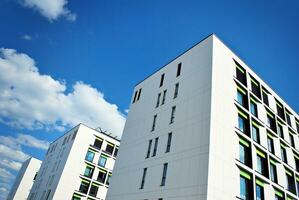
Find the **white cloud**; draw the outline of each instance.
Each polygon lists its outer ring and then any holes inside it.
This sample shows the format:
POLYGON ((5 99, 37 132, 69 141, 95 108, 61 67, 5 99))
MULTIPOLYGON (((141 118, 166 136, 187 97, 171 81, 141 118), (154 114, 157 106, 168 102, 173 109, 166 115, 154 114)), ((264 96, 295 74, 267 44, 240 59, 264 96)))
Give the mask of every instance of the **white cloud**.
POLYGON ((106 101, 104 97, 104 94, 91 86, 79 81, 74 84, 71 92, 66 93, 66 83, 54 79, 50 76, 40 74, 34 60, 27 55, 19 53, 12 49, 1 49, 0 50, 0 122, 16 128, 40 129, 44 128, 49 129, 54 128, 58 130, 64 130, 65 127, 73 126, 79 123, 85 123, 90 126, 95 127, 100 126, 103 130, 107 130, 120 138, 125 120, 125 116, 119 111, 117 106, 106 101))
POLYGON ((22 134, 18 134, 17 137, 5 136, 0 136, 0 143, 1 143, 11 148, 17 149, 21 149, 21 145, 22 145, 39 149, 44 149, 44 150, 48 149, 48 148, 50 144, 48 141, 38 139, 30 135, 22 134))
POLYGON ((21 151, 23 150, 14 149, 10 147, 6 146, 2 144, 0 144, 0 155, 2 158, 6 158, 12 160, 22 162, 29 158, 30 156, 26 154, 23 152, 21 151))
POLYGON ((71 11, 66 8, 68 1, 66 0, 22 0, 22 5, 24 5, 26 7, 32 8, 36 10, 42 15, 47 18, 51 21, 55 20, 62 16, 67 17, 65 18, 71 21, 75 21, 76 19, 76 14, 71 12, 71 11))
POLYGON ((0 165, 3 165, 1 166, 6 167, 17 171, 21 168, 22 164, 22 163, 16 161, 5 159, 0 159, 0 165))
POLYGON ((6 180, 7 181, 12 179, 15 178, 9 171, 3 168, 0 168, 0 179, 6 180))
POLYGON ((28 40, 26 41, 32 40, 32 37, 29 35, 26 34, 21 37, 23 40, 28 40))

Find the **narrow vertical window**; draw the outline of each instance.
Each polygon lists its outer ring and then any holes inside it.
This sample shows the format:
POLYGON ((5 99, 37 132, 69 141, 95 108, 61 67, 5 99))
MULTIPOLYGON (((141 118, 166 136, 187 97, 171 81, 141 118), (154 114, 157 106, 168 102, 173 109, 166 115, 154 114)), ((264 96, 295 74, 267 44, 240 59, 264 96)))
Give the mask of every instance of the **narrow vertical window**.
POLYGON ((248 142, 245 140, 240 138, 239 141, 239 161, 248 166, 249 167, 251 167, 252 163, 251 154, 251 150, 249 142, 248 142))
POLYGON ((165 103, 167 90, 164 90, 163 93, 162 101, 161 105, 163 105, 165 103))
POLYGON ((289 132, 289 137, 291 146, 294 148, 295 148, 295 143, 293 133, 289 132))
POLYGON ((296 194, 295 181, 293 175, 294 174, 290 171, 286 169, 286 174, 287 190, 288 190, 293 193, 296 194))
POLYGON ((133 99, 133 103, 135 103, 138 91, 139 90, 135 91, 134 98, 133 99))
POLYGON ((138 93, 137 100, 137 102, 140 98, 142 90, 142 88, 140 88, 138 93))
POLYGON ((155 138, 155 142, 153 151, 152 158, 154 155, 155 157, 157 152, 158 142, 159 138, 157 138, 159 137, 155 138))
POLYGON ((159 93, 158 96, 156 104, 156 108, 159 107, 160 101, 161 93, 159 93))
POLYGON ((174 121, 175 117, 176 106, 173 106, 172 108, 171 115, 170 123, 171 125, 174 121))
POLYGON ((281 145, 281 158, 283 162, 287 163, 287 159, 286 146, 282 144, 281 145))
POLYGON ((175 86, 174 98, 177 98, 178 94, 179 87, 179 83, 176 83, 175 86))
POLYGON ((257 102, 252 98, 251 97, 250 104, 250 110, 251 114, 255 116, 256 117, 258 117, 258 115, 257 102))
POLYGON ((166 153, 170 151, 171 144, 172 138, 172 132, 171 132, 169 133, 168 134, 167 144, 166 149, 166 153))
POLYGON ((156 123, 157 115, 155 115, 153 121, 151 132, 152 131, 156 130, 155 129, 156 123))
POLYGON ((285 117, 284 110, 283 106, 280 102, 276 101, 276 105, 277 111, 278 116, 284 120, 285 120, 285 117))
POLYGON ((262 89, 263 102, 268 106, 269 106, 268 92, 263 88, 262 89))
POLYGON ((176 77, 180 76, 181 73, 181 69, 182 63, 179 63, 177 69, 177 73, 176 77))
POLYGON ((239 110, 238 119, 238 129, 245 134, 250 137, 250 133, 249 124, 248 115, 239 110))
POLYGON ((261 151, 257 149, 256 148, 257 156, 257 171, 261 174, 267 177, 268 177, 268 173, 267 160, 265 153, 264 153, 261 151))
POLYGON ((146 158, 149 158, 151 150, 152 142, 152 140, 149 140, 148 148, 146 158))
POLYGON ((275 190, 275 200, 284 200, 284 196, 283 192, 279 191, 280 190, 275 190))
POLYGON ((163 168, 163 172, 162 177, 161 186, 165 186, 167 173, 168 163, 164 163, 163 168))
MULTIPOLYGON (((296 171, 299 172, 299 155, 297 153, 293 152, 294 156, 295 163, 296 171)), ((298 192, 299 192, 299 191, 298 190, 298 192)))
POLYGON ((241 105, 247 109, 248 109, 248 105, 247 94, 246 90, 242 89, 241 87, 237 86, 237 102, 241 105))
POLYGON ((252 121, 252 137, 254 141, 260 144, 260 140, 259 125, 254 121, 252 121))
POLYGON ((275 118, 273 114, 269 112, 267 112, 267 124, 269 128, 275 132, 276 132, 276 125, 275 118))
POLYGON ((267 143, 269 152, 272 152, 270 153, 275 154, 274 145, 274 141, 273 137, 269 132, 267 135, 267 143))
POLYGON ((164 86, 163 85, 164 79, 165 74, 162 74, 161 76, 160 83, 160 87, 164 86))
POLYGON ((284 139, 284 136, 282 124, 278 121, 277 128, 277 132, 279 136, 283 139, 284 139))
POLYGON ((270 160, 270 178, 273 182, 277 183, 277 174, 276 161, 275 161, 271 159, 270 160))
POLYGON ((253 199, 253 195, 252 180, 251 175, 244 171, 240 171, 240 198, 243 200, 249 200, 253 199))
POLYGON ((286 120, 288 125, 291 126, 292 126, 291 123, 290 113, 286 112, 286 120))
POLYGON ((234 60, 234 61, 236 65, 236 76, 237 80, 238 80, 246 86, 247 86, 247 82, 246 73, 245 69, 237 62, 234 60))
POLYGON ((258 81, 256 81, 252 76, 251 78, 251 90, 259 99, 261 96, 260 85, 258 81))
POLYGON ((144 168, 143 171, 142 179, 140 189, 143 189, 144 187, 145 181, 147 170, 147 168, 144 168))
POLYGON ((258 179, 256 179, 256 200, 262 200, 266 199, 264 197, 264 183, 258 179))

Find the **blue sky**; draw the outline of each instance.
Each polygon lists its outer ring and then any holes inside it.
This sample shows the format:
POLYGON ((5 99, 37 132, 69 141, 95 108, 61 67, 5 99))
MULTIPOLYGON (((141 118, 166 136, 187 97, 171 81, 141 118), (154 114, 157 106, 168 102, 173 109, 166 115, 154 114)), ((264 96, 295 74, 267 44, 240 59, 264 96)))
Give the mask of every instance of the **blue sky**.
POLYGON ((134 85, 176 56, 211 33, 215 33, 280 95, 295 111, 299 110, 298 95, 299 53, 299 24, 298 1, 190 1, 161 1, 157 0, 127 1, 75 0, 77 1, 52 0, 58 4, 48 4, 49 0, 41 1, 29 0, 1 0, 0 5, 0 50, 0 138, 0 168, 2 176, 0 178, 0 199, 6 195, 17 173, 22 160, 31 155, 43 160, 47 145, 69 128, 81 121, 88 123, 94 127, 99 126, 120 136, 134 85), (6 151, 19 152, 21 159, 15 159, 6 151))

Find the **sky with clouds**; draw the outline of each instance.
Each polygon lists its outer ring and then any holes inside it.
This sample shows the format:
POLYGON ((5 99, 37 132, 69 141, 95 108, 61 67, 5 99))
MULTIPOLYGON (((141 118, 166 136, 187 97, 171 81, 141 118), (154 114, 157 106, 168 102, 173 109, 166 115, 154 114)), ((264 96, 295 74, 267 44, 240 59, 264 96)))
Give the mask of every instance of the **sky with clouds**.
POLYGON ((0 22, 1 26, 0 37, 0 200, 5 198, 21 166, 22 162, 32 156, 43 159, 46 150, 50 143, 70 128, 81 122, 93 127, 100 127, 120 137, 129 108, 134 85, 201 39, 213 32, 217 34, 225 43, 263 78, 295 111, 299 111, 298 94, 299 55, 298 2, 294 0, 281 2, 275 1, 239 1, 235 0, 202 2, 190 0, 186 1, 167 0, 121 1, 84 0, 1 0, 0 5, 0 22))

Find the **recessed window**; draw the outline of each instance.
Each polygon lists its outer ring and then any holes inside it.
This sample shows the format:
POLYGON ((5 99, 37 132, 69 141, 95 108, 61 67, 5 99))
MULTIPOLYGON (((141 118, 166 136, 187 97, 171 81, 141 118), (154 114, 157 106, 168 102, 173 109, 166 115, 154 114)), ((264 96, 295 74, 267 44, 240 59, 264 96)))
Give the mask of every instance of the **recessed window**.
POLYGON ((159 138, 157 138, 159 137, 155 138, 155 142, 153 152, 152 157, 155 156, 156 156, 158 146, 158 142, 159 138))
POLYGON ((156 108, 159 107, 161 95, 161 93, 159 93, 157 98, 156 107, 156 108))
POLYGON ((285 117, 284 110, 283 106, 280 102, 276 101, 276 105, 277 111, 278 116, 284 120, 285 120, 285 117))
POLYGON ((269 112, 267 112, 267 124, 269 128, 275 132, 276 132, 276 124, 275 119, 273 114, 269 112))
POLYGON ((289 131, 289 135, 290 143, 293 148, 295 148, 295 144, 294 137, 293 133, 289 131))
POLYGON ((287 187, 288 190, 293 193, 296 194, 295 184, 295 180, 292 172, 286 169, 286 173, 287 187))
POLYGON ((283 162, 287 163, 287 159, 286 146, 282 144, 281 145, 281 158, 283 162))
POLYGON ((163 86, 165 74, 162 74, 161 76, 160 83, 160 87, 162 87, 163 86))
POLYGON ((284 136, 282 124, 278 121, 277 126, 277 132, 279 136, 283 139, 284 139, 284 136))
POLYGON ((173 106, 172 109, 171 114, 170 123, 171 125, 174 121, 175 117, 176 106, 173 106))
POLYGON ((177 98, 178 94, 179 87, 179 83, 176 83, 175 86, 174 98, 177 98))
POLYGON ((251 90, 253 93, 254 94, 259 98, 261 98, 261 95, 260 86, 259 82, 252 77, 251 78, 251 90))
POLYGON ((297 173, 298 171, 299 173, 299 155, 293 152, 294 156, 295 164, 297 173))
POLYGON ((99 138, 95 139, 94 146, 95 147, 98 149, 101 149, 103 141, 103 139, 97 139, 99 138))
POLYGON ((114 147, 115 145, 111 143, 107 143, 107 145, 105 151, 106 152, 111 155, 113 154, 114 147))
POLYGON ((107 171, 106 171, 102 169, 100 169, 98 174, 97 181, 102 182, 100 183, 105 183, 105 180, 107 175, 107 171))
POLYGON ((107 161, 107 157, 103 155, 101 155, 98 162, 98 165, 102 167, 105 167, 107 161))
POLYGON ((140 189, 143 189, 144 187, 145 181, 147 170, 147 168, 144 168, 143 171, 142 179, 140 189))
POLYGON ((181 72, 181 69, 182 63, 179 63, 177 68, 177 72, 176 77, 180 76, 181 72))
POLYGON ((259 124, 258 124, 254 121, 252 121, 252 139, 256 142, 260 144, 260 135, 259 128, 259 124))
POLYGON ((296 118, 296 127, 298 134, 299 132, 299 122, 296 118))
POLYGON ((266 154, 263 152, 257 149, 256 148, 257 156, 257 171, 261 174, 267 177, 268 177, 268 172, 267 161, 266 154))
POLYGON ((93 183, 90 188, 89 195, 95 197, 97 196, 99 186, 93 183))
POLYGON ((166 98, 167 90, 164 90, 163 93, 162 101, 161 105, 163 105, 165 102, 166 98))
MULTIPOLYGON (((72 199, 73 200, 81 200, 81 196, 77 195, 78 194, 73 194, 72 199)), ((35 199, 33 198, 33 197, 29 199, 31 200, 35 199)), ((33 195, 32 194, 32 196, 33 196, 33 195)))
POLYGON ((87 194, 90 183, 89 181, 83 180, 82 179, 81 184, 79 188, 79 192, 86 194, 87 194))
POLYGON ((286 116, 287 124, 290 126, 292 126, 291 123, 290 113, 286 112, 286 116))
POLYGON ((258 115, 257 102, 252 98, 251 97, 250 104, 250 110, 251 114, 255 116, 256 117, 258 117, 258 115))
POLYGON ((252 163, 251 158, 251 150, 249 142, 248 142, 245 140, 240 138, 239 141, 239 161, 248 166, 251 167, 252 163))
POLYGON ((269 132, 267 135, 267 143, 269 152, 272 152, 270 153, 275 154, 274 145, 274 141, 273 134, 272 136, 269 132))
POLYGON ((163 171, 162 176, 161 186, 165 186, 167 173, 168 163, 164 163, 163 167, 163 171))
POLYGON ((171 132, 169 133, 168 134, 167 144, 166 149, 166 153, 170 151, 171 144, 172 138, 172 132, 171 132))
POLYGON ((248 127, 249 122, 248 121, 248 115, 247 115, 241 111, 239 111, 238 118, 238 126, 239 130, 245 134, 250 137, 250 135, 248 127))
POLYGON ((237 102, 245 108, 247 109, 248 107, 247 92, 245 90, 238 86, 237 91, 237 102))
POLYGON ((109 171, 108 176, 106 181, 106 185, 110 185, 110 182, 112 175, 111 171, 110 173, 109 171))
POLYGON ((149 158, 151 150, 152 142, 152 140, 149 140, 147 153, 146 158, 149 158))
POLYGON ((284 200, 284 196, 283 192, 279 191, 280 190, 275 190, 275 200, 284 200))
POLYGON ((277 182, 277 174, 276 161, 275 161, 271 159, 270 160, 270 177, 271 181, 275 182, 276 184, 277 182))
MULTIPOLYGON (((299 190, 299 177, 297 175, 296 177, 296 186, 298 192, 299 190)), ((299 196, 299 191, 297 194, 298 198, 299 196)))
POLYGON ((246 87, 247 85, 246 72, 244 68, 237 62, 234 60, 234 61, 236 65, 236 76, 237 80, 244 84, 246 87))
POLYGON ((268 107, 269 105, 268 92, 263 88, 262 93, 263 99, 263 101, 268 107))
POLYGON ((84 177, 85 176, 89 178, 91 178, 93 174, 94 170, 94 167, 92 166, 88 166, 90 165, 86 166, 84 173, 84 177))
POLYGON ((95 153, 93 151, 89 150, 88 151, 86 155, 85 160, 90 161, 88 162, 93 162, 93 160, 95 153))
POLYGON ((154 117, 151 131, 154 131, 155 129, 156 123, 157 115, 154 115, 154 117))
POLYGON ((118 151, 118 146, 117 146, 114 151, 113 156, 116 157, 117 157, 118 151))
POLYGON ((253 193, 252 182, 252 178, 250 174, 242 170, 240 170, 240 199, 245 200, 252 200, 253 198, 253 193))
POLYGON ((256 179, 256 200, 262 200, 266 199, 264 197, 264 183, 258 179, 256 179))

